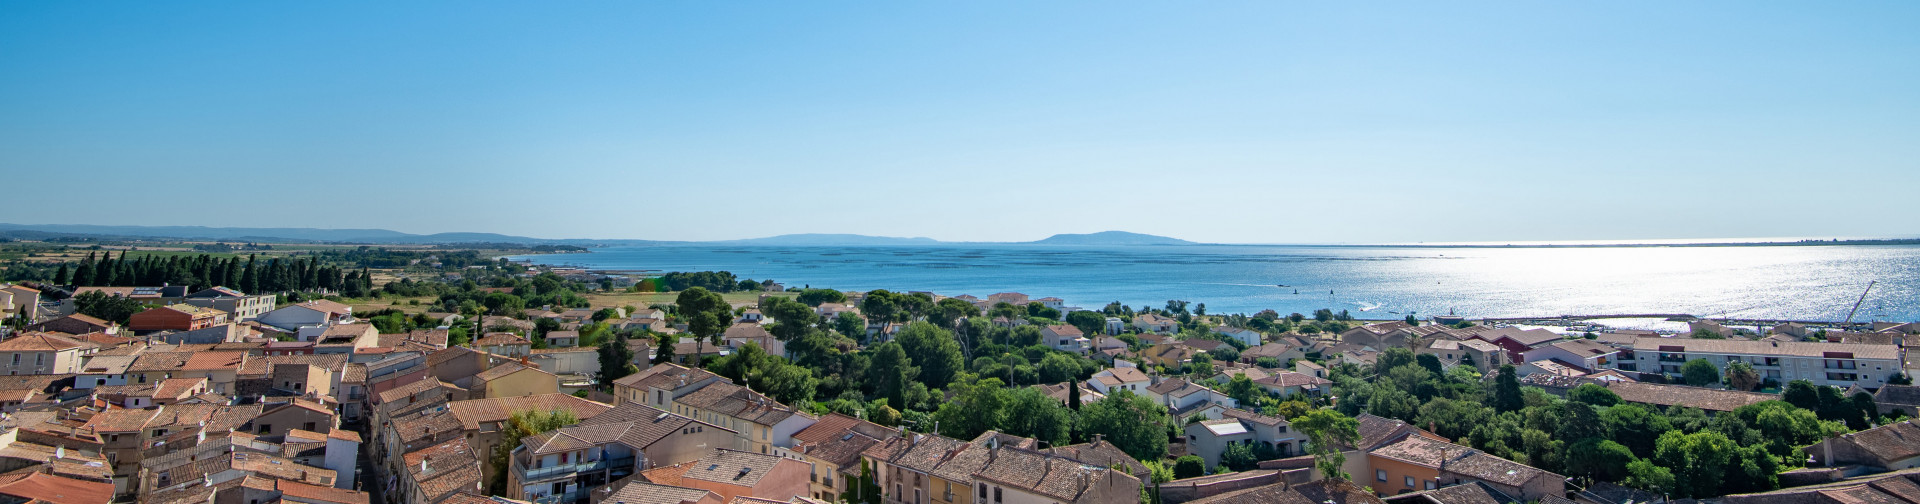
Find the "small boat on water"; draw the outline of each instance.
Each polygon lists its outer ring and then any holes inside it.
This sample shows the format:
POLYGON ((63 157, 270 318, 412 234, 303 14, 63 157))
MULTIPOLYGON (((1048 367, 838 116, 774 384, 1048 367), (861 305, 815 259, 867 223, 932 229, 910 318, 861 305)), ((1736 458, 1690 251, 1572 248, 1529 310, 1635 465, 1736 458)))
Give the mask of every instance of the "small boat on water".
POLYGON ((1279 287, 1284 288, 1289 287, 1288 285, 1284 284, 1276 284, 1276 287, 1279 287))

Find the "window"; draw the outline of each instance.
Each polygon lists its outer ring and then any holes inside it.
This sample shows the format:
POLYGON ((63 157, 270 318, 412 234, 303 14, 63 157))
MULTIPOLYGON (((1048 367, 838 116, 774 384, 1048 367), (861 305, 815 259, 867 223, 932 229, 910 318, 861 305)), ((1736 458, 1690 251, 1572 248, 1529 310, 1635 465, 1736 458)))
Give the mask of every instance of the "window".
POLYGON ((1436 483, 1433 481, 1426 481, 1423 487, 1427 490, 1432 490, 1436 488, 1436 483))
POLYGON ((1405 476, 1405 486, 1411 488, 1416 486, 1415 482, 1415 478, 1411 476, 1405 476))
POLYGON ((1002 502, 1002 488, 995 486, 993 494, 995 504, 1002 502))
POLYGON ((265 424, 263 423, 258 426, 256 433, 262 434, 267 433, 271 431, 271 424, 265 424))
POLYGON ((12 365, 19 365, 21 362, 21 355, 18 353, 14 353, 12 356, 12 365))
POLYGON ((1384 470, 1376 470, 1376 477, 1377 481, 1382 482, 1388 481, 1387 476, 1387 472, 1384 470))
POLYGON ((312 431, 316 431, 316 422, 305 422, 303 425, 303 430, 312 431))
POLYGON ((987 498, 987 485, 982 482, 979 486, 979 499, 984 500, 987 498))

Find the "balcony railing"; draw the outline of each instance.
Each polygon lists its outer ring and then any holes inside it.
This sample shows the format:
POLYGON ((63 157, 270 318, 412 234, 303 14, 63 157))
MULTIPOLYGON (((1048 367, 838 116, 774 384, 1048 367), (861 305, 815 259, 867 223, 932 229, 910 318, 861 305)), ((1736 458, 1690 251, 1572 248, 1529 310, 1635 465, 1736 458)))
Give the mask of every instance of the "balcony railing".
POLYGON ((628 467, 632 465, 635 459, 634 457, 618 457, 575 463, 569 463, 533 469, 522 469, 521 474, 522 481, 532 481, 553 478, 551 477, 594 471, 611 468, 628 467))
POLYGON ((569 504, 588 501, 591 493, 591 489, 583 489, 562 493, 545 495, 532 498, 530 501, 539 504, 569 504))

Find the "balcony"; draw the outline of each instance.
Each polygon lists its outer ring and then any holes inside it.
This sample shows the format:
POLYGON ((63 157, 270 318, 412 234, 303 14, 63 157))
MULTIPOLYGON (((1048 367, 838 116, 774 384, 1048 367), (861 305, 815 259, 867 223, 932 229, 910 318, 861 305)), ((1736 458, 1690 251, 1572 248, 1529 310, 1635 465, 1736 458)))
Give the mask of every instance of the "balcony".
POLYGON ((578 473, 589 472, 613 468, 632 467, 635 457, 619 457, 584 462, 560 464, 546 467, 519 470, 522 483, 550 479, 557 477, 570 477, 578 473))
POLYGON ((582 489, 563 493, 534 496, 527 499, 531 502, 539 504, 570 504, 588 501, 591 493, 591 489, 582 489))

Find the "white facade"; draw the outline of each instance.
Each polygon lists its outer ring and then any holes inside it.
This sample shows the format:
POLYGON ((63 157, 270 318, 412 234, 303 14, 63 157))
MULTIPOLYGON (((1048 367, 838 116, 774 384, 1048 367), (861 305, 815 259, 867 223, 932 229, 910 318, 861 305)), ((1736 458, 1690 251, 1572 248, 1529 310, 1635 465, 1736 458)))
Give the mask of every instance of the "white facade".
POLYGON ((1704 359, 1723 373, 1728 363, 1736 360, 1750 364, 1764 379, 1771 379, 1783 385, 1791 380, 1807 380, 1816 385, 1846 388, 1856 386, 1878 389, 1890 377, 1901 372, 1902 348, 1894 345, 1800 342, 1694 339, 1640 338, 1634 345, 1636 370, 1641 373, 1658 373, 1674 378, 1679 378, 1682 365, 1693 359, 1704 359))

